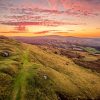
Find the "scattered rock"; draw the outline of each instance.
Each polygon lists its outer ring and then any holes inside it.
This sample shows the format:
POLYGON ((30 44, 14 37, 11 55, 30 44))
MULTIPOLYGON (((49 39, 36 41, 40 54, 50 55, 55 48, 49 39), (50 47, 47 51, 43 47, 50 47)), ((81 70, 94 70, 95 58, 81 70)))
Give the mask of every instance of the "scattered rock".
POLYGON ((9 52, 8 51, 4 51, 0 53, 1 56, 4 57, 9 57, 9 52))
POLYGON ((45 75, 43 77, 45 80, 49 77, 45 75))

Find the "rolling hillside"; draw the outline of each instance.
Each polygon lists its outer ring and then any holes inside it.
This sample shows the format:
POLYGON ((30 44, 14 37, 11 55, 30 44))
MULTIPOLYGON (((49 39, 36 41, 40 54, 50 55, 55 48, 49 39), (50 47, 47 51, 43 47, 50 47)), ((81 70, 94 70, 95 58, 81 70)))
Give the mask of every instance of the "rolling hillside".
POLYGON ((92 71, 91 69, 87 69, 81 66, 74 63, 72 59, 68 57, 63 55, 59 55, 52 52, 49 52, 37 46, 24 43, 11 39, 2 36, 1 38, 0 36, 0 100, 87 100, 89 99, 94 100, 100 99, 100 73, 95 72, 97 71, 92 71))

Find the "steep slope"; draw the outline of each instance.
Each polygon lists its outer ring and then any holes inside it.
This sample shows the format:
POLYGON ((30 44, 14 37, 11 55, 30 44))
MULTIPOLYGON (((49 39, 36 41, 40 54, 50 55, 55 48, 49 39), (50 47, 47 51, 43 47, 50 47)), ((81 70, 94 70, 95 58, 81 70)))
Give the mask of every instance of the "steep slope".
POLYGON ((75 64, 72 60, 66 57, 58 55, 53 53, 49 53, 36 46, 18 42, 19 41, 12 40, 5 37, 0 37, 0 100, 68 100, 87 99, 99 99, 100 97, 100 74, 84 68, 75 64))

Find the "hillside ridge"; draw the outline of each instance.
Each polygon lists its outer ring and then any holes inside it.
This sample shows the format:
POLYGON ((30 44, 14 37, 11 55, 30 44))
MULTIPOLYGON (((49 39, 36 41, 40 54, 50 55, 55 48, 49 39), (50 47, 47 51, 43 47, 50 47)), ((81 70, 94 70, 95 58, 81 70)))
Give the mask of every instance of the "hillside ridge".
POLYGON ((17 40, 6 38, 0 38, 0 100, 70 100, 74 99, 72 100, 82 99, 80 100, 87 99, 99 99, 100 93, 100 74, 92 71, 83 67, 79 66, 73 62, 70 58, 49 52, 45 51, 39 47, 37 46, 24 43, 16 41, 17 40), (9 55, 4 56, 2 56, 6 54, 9 53, 9 55))

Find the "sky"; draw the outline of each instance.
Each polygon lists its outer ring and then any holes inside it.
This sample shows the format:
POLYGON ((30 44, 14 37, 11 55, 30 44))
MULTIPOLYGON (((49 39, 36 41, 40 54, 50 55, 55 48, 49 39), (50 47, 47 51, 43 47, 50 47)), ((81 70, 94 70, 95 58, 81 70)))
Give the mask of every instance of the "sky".
POLYGON ((100 0, 0 0, 0 35, 9 36, 36 36, 55 35, 68 36, 87 37, 100 37, 100 0))

